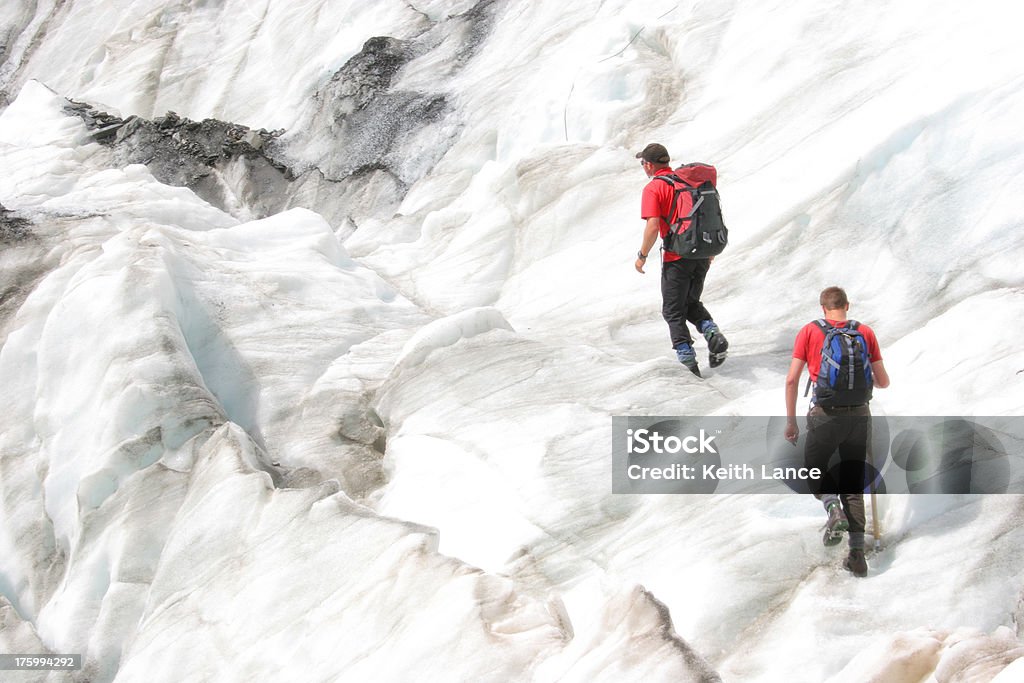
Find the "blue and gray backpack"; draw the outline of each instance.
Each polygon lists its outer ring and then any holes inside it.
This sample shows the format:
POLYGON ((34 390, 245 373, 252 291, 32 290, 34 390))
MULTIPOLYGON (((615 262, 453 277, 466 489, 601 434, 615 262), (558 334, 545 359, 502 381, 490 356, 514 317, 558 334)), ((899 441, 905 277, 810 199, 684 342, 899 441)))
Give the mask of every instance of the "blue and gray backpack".
MULTIPOLYGON (((825 335, 817 381, 814 387, 813 403, 823 407, 838 407, 864 405, 871 401, 873 382, 872 370, 866 340, 858 329, 859 323, 854 320, 847 320, 843 327, 835 327, 823 319, 817 319, 816 323, 825 335)), ((808 379, 808 390, 811 384, 808 379)))

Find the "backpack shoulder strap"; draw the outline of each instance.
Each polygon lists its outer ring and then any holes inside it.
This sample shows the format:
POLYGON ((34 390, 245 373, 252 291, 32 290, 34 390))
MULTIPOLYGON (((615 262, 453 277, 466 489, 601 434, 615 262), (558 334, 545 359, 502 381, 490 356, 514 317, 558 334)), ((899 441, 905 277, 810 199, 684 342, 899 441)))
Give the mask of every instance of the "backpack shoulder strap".
MULTIPOLYGON (((832 327, 824 318, 820 318, 812 322, 823 332, 823 334, 827 337, 828 332, 832 327)), ((812 386, 812 381, 809 375, 808 377, 807 384, 805 389, 804 396, 806 397, 812 386)), ((824 346, 822 355, 824 356, 824 346)))
POLYGON ((681 193, 687 193, 691 194, 696 190, 693 186, 674 174, 671 173, 653 176, 653 179, 662 181, 666 183, 672 188, 673 192, 669 214, 661 217, 667 224, 674 225, 678 223, 678 219, 674 224, 672 217, 676 209, 681 193))
MULTIPOLYGON (((836 361, 829 353, 829 335, 835 331, 839 334, 842 334, 841 329, 833 326, 826 319, 817 319, 816 323, 825 335, 822 351, 821 362, 826 364, 838 370, 840 366, 836 361)), ((822 368, 819 368, 819 377, 821 377, 821 372, 822 368)))
POLYGON ((657 180, 661 180, 674 187, 676 183, 681 184, 686 187, 692 188, 693 186, 674 174, 663 174, 654 176, 652 179, 657 180))

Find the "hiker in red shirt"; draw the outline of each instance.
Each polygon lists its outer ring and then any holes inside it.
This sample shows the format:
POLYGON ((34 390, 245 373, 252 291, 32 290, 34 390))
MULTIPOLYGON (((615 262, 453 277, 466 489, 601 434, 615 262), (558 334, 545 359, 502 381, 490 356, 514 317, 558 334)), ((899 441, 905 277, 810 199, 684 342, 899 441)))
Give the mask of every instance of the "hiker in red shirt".
POLYGON ((805 464, 828 474, 815 497, 822 501, 828 514, 823 543, 827 546, 837 545, 841 540, 843 531, 849 531, 849 554, 843 566, 857 576, 867 576, 867 567, 864 552, 864 533, 866 521, 863 493, 868 445, 870 438, 870 402, 872 387, 885 388, 890 384, 876 336, 870 327, 848 319, 849 302, 845 291, 838 287, 829 287, 822 291, 819 300, 824 317, 806 325, 798 332, 785 385, 787 420, 784 437, 795 445, 800 434, 796 418, 797 393, 803 368, 807 366, 814 390, 807 419, 808 431, 804 454, 805 464), (838 476, 829 471, 828 463, 837 450, 842 464, 838 476))
MULTIPOLYGON (((679 361, 697 376, 701 376, 692 345, 693 341, 686 322, 692 323, 708 342, 710 367, 717 367, 723 363, 727 355, 728 342, 701 301, 706 276, 711 262, 710 258, 685 258, 664 249, 662 259, 661 286, 663 301, 663 316, 669 327, 671 341, 679 361)), ((703 164, 688 164, 673 171, 669 166, 670 159, 667 149, 661 144, 651 143, 636 155, 650 181, 643 190, 641 204, 641 217, 646 223, 641 246, 635 264, 635 270, 644 274, 644 265, 656 241, 666 236, 669 228, 667 220, 672 211, 673 191, 671 184, 655 180, 657 176, 674 175, 695 187, 708 180, 715 185, 718 171, 712 166, 703 164)))

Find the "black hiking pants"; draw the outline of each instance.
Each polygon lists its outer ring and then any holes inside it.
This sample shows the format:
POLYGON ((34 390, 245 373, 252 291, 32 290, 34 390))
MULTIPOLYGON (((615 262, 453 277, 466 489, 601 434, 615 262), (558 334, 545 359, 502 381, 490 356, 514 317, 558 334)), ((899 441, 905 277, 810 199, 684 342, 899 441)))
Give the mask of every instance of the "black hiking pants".
POLYGON ((818 490, 813 490, 815 497, 820 500, 826 494, 838 495, 844 512, 849 522, 849 533, 864 533, 866 518, 863 492, 869 482, 867 462, 870 433, 870 407, 866 404, 845 408, 824 408, 814 405, 809 411, 807 421, 807 438, 804 454, 806 466, 819 468, 823 474, 818 490))
POLYGON ((682 343, 692 344, 693 340, 687 326, 687 321, 695 325, 705 320, 710 320, 711 316, 700 300, 710 263, 708 259, 682 259, 662 263, 661 285, 663 302, 663 317, 668 324, 673 348, 682 343))

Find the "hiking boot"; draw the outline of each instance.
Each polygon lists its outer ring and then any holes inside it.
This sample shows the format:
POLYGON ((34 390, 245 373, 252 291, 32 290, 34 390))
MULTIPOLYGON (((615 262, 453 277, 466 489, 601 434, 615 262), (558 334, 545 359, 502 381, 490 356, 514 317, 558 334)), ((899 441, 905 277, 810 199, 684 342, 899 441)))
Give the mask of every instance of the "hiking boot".
POLYGON ((842 534, 849 529, 849 522, 839 503, 835 502, 828 505, 828 520, 825 526, 825 531, 823 537, 823 544, 826 546, 833 546, 839 544, 842 539, 842 534))
POLYGON ((695 375, 701 377, 694 350, 690 344, 683 343, 676 347, 677 359, 695 375))
POLYGON ((859 548, 851 548, 848 556, 844 561, 843 566, 855 576, 860 577, 866 577, 867 573, 867 565, 863 549, 859 548))
POLYGON ((727 340, 714 322, 709 322, 705 327, 702 333, 707 341, 709 350, 709 363, 712 368, 718 367, 725 361, 729 344, 727 340))

